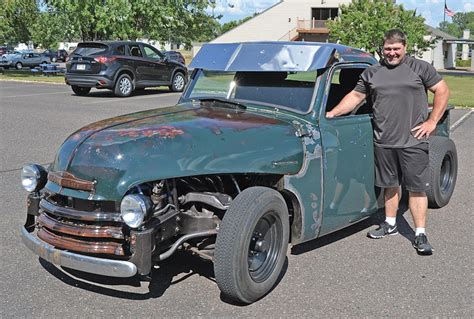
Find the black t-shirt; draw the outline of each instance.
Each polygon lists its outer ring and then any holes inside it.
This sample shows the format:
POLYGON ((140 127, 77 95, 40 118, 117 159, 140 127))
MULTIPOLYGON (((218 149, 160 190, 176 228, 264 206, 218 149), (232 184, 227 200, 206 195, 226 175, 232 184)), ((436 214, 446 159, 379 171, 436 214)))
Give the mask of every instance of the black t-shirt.
POLYGON ((415 138, 410 130, 427 120, 428 114, 427 89, 435 85, 442 80, 441 76, 437 73, 433 66, 424 61, 407 56, 396 66, 387 65, 383 61, 366 69, 362 74, 354 90, 367 95, 373 105, 374 127, 374 142, 376 146, 390 148, 401 148, 413 146, 423 142, 415 138))

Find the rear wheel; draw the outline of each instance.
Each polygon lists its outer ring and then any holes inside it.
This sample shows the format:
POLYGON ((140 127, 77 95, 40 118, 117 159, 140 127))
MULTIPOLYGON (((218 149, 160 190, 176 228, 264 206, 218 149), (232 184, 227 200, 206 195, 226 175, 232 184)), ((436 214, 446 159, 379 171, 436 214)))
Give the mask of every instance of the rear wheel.
POLYGON ((56 56, 55 58, 54 56, 52 59, 51 57, 51 62, 56 62, 57 60, 56 56))
POLYGON ((84 96, 88 94, 90 92, 91 88, 89 87, 83 87, 75 86, 71 86, 72 89, 75 94, 79 96, 84 96))
POLYGON ((169 88, 170 88, 171 91, 175 92, 179 92, 183 91, 186 83, 184 75, 180 72, 176 72, 173 77, 172 83, 169 88))
POLYGON ((132 80, 130 76, 126 74, 121 74, 123 75, 120 75, 116 82, 114 89, 114 94, 117 96, 122 97, 126 97, 130 96, 133 90, 133 85, 132 80))
POLYGON ((231 206, 227 211, 219 227, 219 231, 216 240, 214 271, 217 284, 224 295, 234 300, 245 303, 252 303, 267 294, 277 282, 285 262, 289 236, 289 220, 287 206, 281 194, 272 189, 264 187, 250 187, 241 192, 233 201, 231 206))
POLYGON ((24 67, 23 66, 21 62, 17 62, 15 66, 16 68, 16 69, 20 70, 24 67))
POLYGON ((449 138, 433 136, 430 140, 430 144, 429 155, 430 159, 429 163, 430 175, 430 187, 426 193, 428 198, 429 208, 440 208, 447 205, 453 193, 456 184, 458 163, 457 158, 457 152, 454 142, 449 138))

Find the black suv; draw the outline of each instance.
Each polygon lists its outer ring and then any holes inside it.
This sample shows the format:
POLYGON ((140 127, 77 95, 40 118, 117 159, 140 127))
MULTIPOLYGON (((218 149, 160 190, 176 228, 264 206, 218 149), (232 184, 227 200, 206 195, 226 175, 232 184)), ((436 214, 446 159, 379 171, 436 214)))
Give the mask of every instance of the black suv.
POLYGON ((123 97, 130 96, 133 91, 147 87, 166 85, 173 91, 182 91, 187 81, 188 73, 186 66, 178 62, 171 60, 151 45, 139 42, 121 41, 111 42, 80 42, 76 49, 72 52, 66 65, 67 69, 65 76, 66 84, 71 85, 73 91, 78 95, 87 95, 93 87, 100 89, 109 89, 114 91, 115 95, 123 97))

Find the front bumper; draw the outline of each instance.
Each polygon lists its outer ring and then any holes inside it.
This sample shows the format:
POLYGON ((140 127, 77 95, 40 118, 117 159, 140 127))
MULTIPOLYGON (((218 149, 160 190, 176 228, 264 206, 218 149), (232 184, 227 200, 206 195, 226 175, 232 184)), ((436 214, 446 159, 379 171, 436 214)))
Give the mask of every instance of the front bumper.
POLYGON ((57 249, 36 237, 33 233, 29 233, 26 228, 22 227, 21 232, 21 237, 24 244, 33 252, 40 257, 54 264, 89 273, 106 276, 119 277, 131 277, 137 274, 137 268, 135 264, 127 261, 114 260, 94 257, 77 254, 57 249))

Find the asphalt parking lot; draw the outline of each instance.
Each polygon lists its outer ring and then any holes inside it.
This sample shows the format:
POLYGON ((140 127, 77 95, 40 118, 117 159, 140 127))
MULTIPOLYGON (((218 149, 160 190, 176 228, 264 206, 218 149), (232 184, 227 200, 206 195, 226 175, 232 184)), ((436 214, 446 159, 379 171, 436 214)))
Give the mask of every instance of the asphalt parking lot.
POLYGON ((472 190, 474 185, 474 173, 472 162, 474 151, 474 116, 468 116, 469 109, 452 110, 451 124, 456 126, 451 136, 457 146, 459 161, 458 179, 456 189, 449 205, 441 209, 429 211, 428 235, 436 251, 432 257, 422 257, 417 255, 410 242, 413 235, 413 226, 409 211, 399 215, 400 235, 380 240, 369 240, 365 233, 379 220, 372 218, 317 240, 293 247, 289 252, 284 274, 279 284, 268 296, 250 306, 239 306, 222 300, 213 276, 212 264, 185 253, 177 254, 155 269, 151 283, 141 283, 127 279, 106 279, 71 271, 63 271, 36 257, 20 242, 19 229, 24 222, 26 193, 19 183, 19 169, 26 163, 50 163, 63 140, 75 130, 93 121, 126 113, 173 105, 179 98, 179 94, 156 90, 149 90, 129 98, 116 98, 110 92, 93 90, 90 96, 78 97, 65 85, 40 84, 0 81, 0 217, 0 317, 104 317, 262 317, 266 318, 313 317, 474 317, 473 250, 474 246, 472 190))

